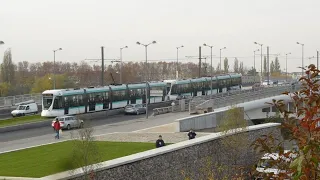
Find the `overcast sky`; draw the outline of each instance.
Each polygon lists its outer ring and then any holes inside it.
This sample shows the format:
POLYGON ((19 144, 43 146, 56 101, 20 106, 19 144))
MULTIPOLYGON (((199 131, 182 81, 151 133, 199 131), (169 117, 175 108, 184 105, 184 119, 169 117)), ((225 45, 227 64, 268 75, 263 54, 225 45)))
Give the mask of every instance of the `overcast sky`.
MULTIPOLYGON (((100 58, 100 47, 105 46, 105 58, 119 58, 119 48, 128 45, 128 49, 123 50, 123 61, 145 61, 144 47, 136 45, 136 41, 143 43, 148 43, 154 40, 158 43, 148 47, 148 60, 176 59, 176 47, 182 45, 186 46, 179 51, 180 61, 189 61, 184 56, 198 56, 198 47, 204 43, 213 44, 214 67, 219 60, 219 49, 226 45, 227 49, 222 51, 222 57, 229 57, 229 63, 232 69, 234 57, 244 62, 245 66, 253 66, 253 51, 259 47, 252 42, 256 41, 270 47, 270 54, 280 53, 281 68, 285 69, 285 53, 291 52, 288 62, 288 71, 300 71, 296 67, 301 66, 301 46, 296 44, 297 40, 305 44, 305 65, 309 63, 307 57, 316 56, 316 51, 320 46, 319 38, 320 34, 319 19, 320 1, 316 0, 196 0, 163 0, 159 1, 151 0, 19 0, 0 0, 0 40, 4 41, 5 45, 0 46, 1 57, 5 49, 11 48, 14 62, 22 61, 39 62, 53 60, 53 54, 52 50, 60 47, 64 49, 56 54, 56 61, 78 62, 87 58, 100 58)), ((202 54, 210 56, 210 48, 203 48, 202 54)), ((256 56, 256 65, 260 72, 260 57, 256 56)), ((311 61, 316 64, 316 58, 311 61)), ((266 52, 265 45, 262 51, 266 52)))

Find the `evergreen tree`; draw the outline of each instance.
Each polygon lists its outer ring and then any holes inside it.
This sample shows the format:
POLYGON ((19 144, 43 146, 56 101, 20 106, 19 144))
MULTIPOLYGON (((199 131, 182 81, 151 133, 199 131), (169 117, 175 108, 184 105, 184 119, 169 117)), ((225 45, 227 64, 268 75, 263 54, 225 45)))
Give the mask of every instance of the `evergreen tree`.
POLYGON ((234 63, 234 71, 235 73, 239 73, 239 62, 237 58, 235 58, 234 63))
POLYGON ((279 62, 278 57, 275 58, 274 67, 274 72, 280 73, 281 71, 280 63, 279 62))
POLYGON ((270 68, 270 72, 271 76, 275 71, 276 73, 275 69, 275 65, 273 61, 271 61, 270 68))
POLYGON ((224 73, 228 73, 229 71, 228 59, 226 57, 224 60, 224 73))

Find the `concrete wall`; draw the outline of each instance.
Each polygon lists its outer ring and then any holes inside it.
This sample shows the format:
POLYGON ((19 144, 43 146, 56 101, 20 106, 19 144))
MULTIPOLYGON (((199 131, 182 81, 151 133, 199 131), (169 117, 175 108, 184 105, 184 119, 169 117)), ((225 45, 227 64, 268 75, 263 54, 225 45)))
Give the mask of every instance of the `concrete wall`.
MULTIPOLYGON (((190 129, 197 130, 209 129, 218 127, 220 123, 223 119, 226 113, 226 110, 224 109, 217 111, 199 115, 191 116, 175 120, 175 121, 176 132, 186 132, 190 130, 190 129)), ((242 116, 244 116, 243 106, 242 108, 241 106, 242 116)))
MULTIPOLYGON (((95 178, 97 179, 120 180, 161 180, 165 179, 170 180, 180 180, 184 179, 181 172, 184 171, 191 175, 191 179, 204 179, 204 172, 202 168, 207 167, 207 161, 213 162, 213 166, 208 166, 213 169, 216 167, 224 166, 231 167, 229 166, 235 162, 230 160, 233 155, 234 149, 224 147, 223 142, 224 138, 229 137, 237 136, 241 134, 248 138, 247 145, 239 155, 241 156, 235 165, 250 168, 260 159, 262 154, 255 153, 249 145, 257 138, 270 133, 277 137, 281 137, 279 126, 281 125, 277 123, 270 123, 266 124, 258 125, 248 127, 247 131, 238 132, 227 135, 216 133, 191 140, 178 143, 164 147, 147 151, 108 161, 102 163, 96 173, 95 178)), ((67 180, 83 180, 83 174, 81 169, 77 169, 72 175, 70 171, 60 173, 42 178, 42 179, 67 180)), ((221 179, 222 176, 235 173, 235 170, 231 168, 227 168, 220 172, 217 179, 221 179)))

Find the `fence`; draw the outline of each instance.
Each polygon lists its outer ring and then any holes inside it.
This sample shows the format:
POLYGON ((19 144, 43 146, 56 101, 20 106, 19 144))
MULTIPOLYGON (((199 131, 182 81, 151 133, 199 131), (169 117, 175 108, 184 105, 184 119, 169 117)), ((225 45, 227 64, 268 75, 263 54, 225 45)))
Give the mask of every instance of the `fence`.
POLYGON ((13 96, 4 97, 0 97, 0 108, 4 108, 13 106, 14 104, 30 100, 34 100, 35 102, 39 104, 42 100, 42 96, 41 93, 37 93, 39 94, 28 94, 13 96))
POLYGON ((199 97, 193 100, 189 103, 189 110, 190 114, 198 113, 211 112, 212 110, 213 109, 246 102, 256 100, 279 95, 284 92, 286 91, 291 92, 295 90, 295 89, 300 87, 298 87, 294 88, 293 86, 283 85, 277 85, 279 86, 274 86, 263 88, 248 90, 231 92, 231 93, 218 94, 214 96, 199 97), (206 101, 203 100, 206 99, 206 101))

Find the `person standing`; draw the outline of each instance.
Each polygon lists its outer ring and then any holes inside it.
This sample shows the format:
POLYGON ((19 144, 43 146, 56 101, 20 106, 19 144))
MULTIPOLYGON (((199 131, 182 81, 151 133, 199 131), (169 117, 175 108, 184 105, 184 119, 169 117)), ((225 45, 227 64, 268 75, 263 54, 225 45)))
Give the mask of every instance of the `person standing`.
POLYGON ((61 128, 60 123, 57 117, 56 120, 54 124, 54 129, 56 132, 56 134, 55 139, 59 139, 59 132, 61 128))
POLYGON ((196 137, 196 133, 191 129, 188 134, 189 140, 194 139, 196 137))
POLYGON ((163 140, 161 135, 159 135, 159 138, 156 142, 156 148, 162 147, 166 145, 165 144, 163 140))

